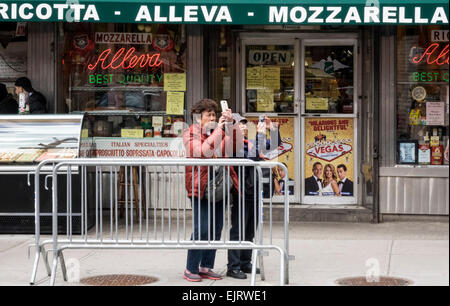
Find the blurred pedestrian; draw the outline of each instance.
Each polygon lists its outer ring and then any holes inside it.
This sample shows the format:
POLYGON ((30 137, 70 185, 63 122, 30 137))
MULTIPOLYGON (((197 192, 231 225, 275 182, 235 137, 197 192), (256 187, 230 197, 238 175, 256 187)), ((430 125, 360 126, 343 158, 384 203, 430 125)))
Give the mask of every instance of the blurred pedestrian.
POLYGON ((15 85, 15 91, 17 95, 21 94, 25 94, 27 97, 27 101, 29 108, 30 114, 41 114, 46 113, 46 98, 39 92, 34 90, 31 83, 29 79, 25 77, 21 77, 16 80, 15 85))
POLYGON ((18 105, 16 100, 7 91, 6 85, 2 83, 0 83, 0 113, 3 114, 17 114, 18 112, 18 105))

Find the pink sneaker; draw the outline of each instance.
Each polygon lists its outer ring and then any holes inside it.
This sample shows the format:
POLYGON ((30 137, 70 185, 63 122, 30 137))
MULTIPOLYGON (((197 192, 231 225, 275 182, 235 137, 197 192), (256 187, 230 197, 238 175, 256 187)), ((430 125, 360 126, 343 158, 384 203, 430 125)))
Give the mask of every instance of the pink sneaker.
POLYGON ((183 278, 191 282, 200 282, 202 281, 202 277, 198 274, 195 274, 191 273, 187 270, 185 270, 184 273, 183 278))
POLYGON ((218 274, 214 272, 210 269, 205 270, 207 271, 200 271, 199 273, 200 277, 213 280, 220 280, 222 279, 221 275, 218 274))

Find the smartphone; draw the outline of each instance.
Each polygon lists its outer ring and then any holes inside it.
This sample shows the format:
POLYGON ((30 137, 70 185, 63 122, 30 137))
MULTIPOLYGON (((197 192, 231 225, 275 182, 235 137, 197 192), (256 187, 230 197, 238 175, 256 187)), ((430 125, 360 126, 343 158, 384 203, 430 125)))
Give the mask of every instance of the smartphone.
POLYGON ((229 109, 228 104, 226 100, 221 100, 220 102, 223 113, 224 112, 229 109))

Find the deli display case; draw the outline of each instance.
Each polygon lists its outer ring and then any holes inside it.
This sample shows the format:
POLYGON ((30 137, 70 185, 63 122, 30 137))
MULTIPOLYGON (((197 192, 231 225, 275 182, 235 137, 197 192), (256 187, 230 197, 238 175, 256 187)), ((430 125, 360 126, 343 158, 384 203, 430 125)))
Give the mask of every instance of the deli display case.
MULTIPOLYGON (((84 115, 0 115, 0 189, 1 193, 0 210, 0 234, 9 233, 34 233, 35 227, 34 204, 34 180, 29 180, 33 183, 29 187, 27 177, 29 173, 33 173, 40 162, 47 159, 72 158, 79 157, 81 137, 84 115)), ((45 176, 49 174, 44 167, 40 180, 41 184, 40 191, 41 233, 51 233, 51 190, 45 190, 44 185, 45 176)), ((76 221, 81 218, 79 193, 73 192, 73 225, 80 223, 76 221)), ((62 200, 66 199, 65 176, 61 175, 57 177, 61 182, 58 186, 58 194, 62 200)), ((64 230, 66 220, 65 207, 60 207, 59 212, 61 216, 59 222, 60 228, 64 230)), ((75 189, 80 187, 80 179, 76 168, 72 179, 75 189)), ((74 227, 75 232, 79 230, 74 227)))

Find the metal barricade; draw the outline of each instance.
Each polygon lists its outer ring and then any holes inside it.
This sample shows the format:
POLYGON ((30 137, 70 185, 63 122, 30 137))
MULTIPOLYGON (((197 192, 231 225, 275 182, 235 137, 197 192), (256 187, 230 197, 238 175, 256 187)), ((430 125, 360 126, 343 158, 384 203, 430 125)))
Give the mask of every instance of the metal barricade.
POLYGON ((166 249, 211 250, 223 249, 234 250, 252 250, 252 264, 251 285, 255 284, 257 263, 261 268, 261 280, 265 279, 263 257, 269 249, 280 252, 280 286, 289 282, 289 260, 293 259, 289 254, 289 196, 288 169, 280 162, 256 162, 246 159, 187 159, 84 159, 48 160, 39 164, 35 172, 35 202, 36 224, 35 245, 36 249, 31 284, 35 283, 41 253, 50 277, 50 284, 54 286, 58 264, 60 260, 64 280, 68 280, 62 251, 69 249, 166 249), (263 169, 269 169, 280 167, 285 171, 284 196, 283 245, 275 245, 273 239, 272 196, 268 205, 263 206, 263 183, 270 184, 270 190, 273 190, 271 175, 269 179, 263 179, 263 169), (46 177, 45 183, 47 187, 47 179, 52 177, 52 239, 40 241, 39 211, 40 201, 39 187, 42 168, 51 166, 51 175, 46 177), (64 235, 59 235, 58 218, 58 210, 61 204, 58 195, 58 178, 62 174, 67 180, 66 217, 66 230, 64 235), (81 192, 81 234, 73 234, 72 207, 72 196, 74 192, 81 192), (124 220, 120 218, 118 189, 120 184, 119 172, 124 176, 125 195, 124 206, 125 213, 124 220), (88 211, 95 205, 95 222, 93 228, 88 228, 88 211), (72 181, 74 174, 81 177, 81 190, 72 190, 72 181), (194 195, 190 200, 187 189, 201 194, 201 189, 206 190, 203 199, 194 195), (51 270, 48 260, 45 245, 50 245, 53 258, 51 270), (265 223, 263 217, 266 209, 269 214, 268 234, 264 231, 265 223), (91 201, 87 194, 95 191, 95 199, 91 201), (94 177, 95 184, 88 184, 88 176, 94 177), (220 188, 222 193, 222 201, 216 201, 220 188), (187 176, 191 177, 192 186, 186 184, 187 176), (239 185, 239 192, 232 186, 239 185), (179 191, 172 194, 173 190, 179 191))

